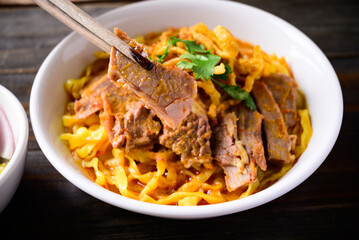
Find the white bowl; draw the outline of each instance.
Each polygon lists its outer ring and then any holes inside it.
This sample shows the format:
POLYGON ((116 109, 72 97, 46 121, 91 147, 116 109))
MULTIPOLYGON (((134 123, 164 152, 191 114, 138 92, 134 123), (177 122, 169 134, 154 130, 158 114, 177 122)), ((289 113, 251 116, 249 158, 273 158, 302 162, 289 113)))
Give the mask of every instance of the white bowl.
POLYGON ((1 85, 0 86, 0 108, 5 115, 10 125, 14 138, 15 146, 14 151, 9 162, 3 171, 0 175, 0 214, 7 205, 13 196, 18 186, 22 176, 25 164, 26 155, 27 151, 28 135, 29 132, 28 127, 28 120, 25 112, 22 105, 19 101, 11 92, 1 85))
POLYGON ((62 175, 79 188, 91 195, 112 205, 136 212, 156 216, 181 219, 192 219, 213 217, 241 211, 252 208, 272 200, 286 193, 301 183, 313 173, 325 159, 331 150, 337 138, 341 124, 343 111, 342 93, 337 77, 329 61, 316 45, 300 31, 283 20, 264 11, 242 4, 227 1, 181 0, 172 1, 146 1, 115 9, 96 19, 110 29, 117 26, 124 30, 131 36, 141 35, 154 31, 160 31, 170 27, 190 26, 202 21, 210 28, 221 25, 229 29, 236 37, 261 46, 263 50, 270 54, 274 52, 279 56, 284 56, 289 64, 301 89, 306 95, 311 115, 313 135, 307 149, 292 169, 281 179, 269 188, 243 199, 214 205, 189 207, 165 206, 147 203, 129 199, 107 190, 97 185, 85 176, 72 158, 64 142, 59 140, 59 136, 63 131, 61 123, 61 119, 67 98, 64 89, 64 81, 69 78, 79 76, 85 66, 93 60, 92 54, 99 49, 77 34, 72 33, 56 46, 46 59, 40 69, 33 84, 30 101, 30 114, 36 138, 42 150, 50 162, 62 175))

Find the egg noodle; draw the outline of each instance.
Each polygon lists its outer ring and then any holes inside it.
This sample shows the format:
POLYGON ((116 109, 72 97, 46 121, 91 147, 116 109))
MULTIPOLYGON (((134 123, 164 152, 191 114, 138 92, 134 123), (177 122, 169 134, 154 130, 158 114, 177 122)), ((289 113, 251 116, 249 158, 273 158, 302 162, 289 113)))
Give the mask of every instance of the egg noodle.
MULTIPOLYGON (((109 55, 103 52, 98 52, 94 55, 96 60, 86 68, 82 77, 78 79, 68 79, 65 86, 72 100, 68 103, 63 119, 65 133, 61 135, 61 139, 65 140, 74 158, 94 182, 103 187, 126 197, 152 203, 170 205, 189 206, 220 203, 246 197, 263 189, 274 183, 289 171, 295 162, 279 165, 270 165, 265 172, 258 168, 257 180, 246 187, 231 192, 227 190, 222 168, 216 163, 201 165, 193 165, 189 168, 185 168, 175 153, 163 147, 155 150, 131 149, 128 153, 123 149, 113 148, 97 113, 83 119, 77 118, 74 112, 74 101, 80 97, 80 92, 88 82, 96 76, 106 74, 109 55)), ((290 69, 284 58, 278 58, 275 54, 269 55, 261 50, 260 46, 255 46, 236 38, 224 27, 218 26, 211 30, 202 23, 193 26, 176 29, 170 29, 159 34, 155 33, 135 38, 139 43, 143 44, 152 59, 164 53, 170 36, 188 40, 196 40, 197 44, 202 44, 212 54, 219 56, 233 69, 225 83, 232 86, 237 84, 236 79, 241 79, 244 84, 242 88, 251 93, 253 84, 256 80, 274 73, 280 73, 293 77, 290 69)), ((300 122, 293 132, 299 137, 294 152, 297 160, 306 148, 312 134, 310 119, 303 95, 299 94, 298 107, 300 122)), ((205 92, 210 98, 210 104, 207 115, 213 120, 220 112, 240 103, 234 99, 222 99, 221 94, 212 81, 197 80, 197 86, 205 92)), ((174 46, 169 46, 168 56, 162 65, 169 66, 175 65, 182 60, 179 56, 188 52, 183 42, 179 42, 174 46)), ((215 74, 223 74, 225 70, 223 63, 215 67, 215 74)))

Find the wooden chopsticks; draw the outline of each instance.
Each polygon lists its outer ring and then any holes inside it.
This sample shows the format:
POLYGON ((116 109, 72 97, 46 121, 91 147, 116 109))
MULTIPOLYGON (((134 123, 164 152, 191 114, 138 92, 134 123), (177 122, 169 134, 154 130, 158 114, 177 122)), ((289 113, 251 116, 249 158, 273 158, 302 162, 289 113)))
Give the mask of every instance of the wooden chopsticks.
POLYGON ((86 38, 94 44, 103 50, 109 53, 111 52, 111 47, 113 46, 123 54, 146 69, 147 70, 152 70, 153 64, 149 60, 141 55, 114 34, 109 30, 104 27, 90 16, 71 2, 67 0, 33 0, 36 4, 65 24, 86 38))

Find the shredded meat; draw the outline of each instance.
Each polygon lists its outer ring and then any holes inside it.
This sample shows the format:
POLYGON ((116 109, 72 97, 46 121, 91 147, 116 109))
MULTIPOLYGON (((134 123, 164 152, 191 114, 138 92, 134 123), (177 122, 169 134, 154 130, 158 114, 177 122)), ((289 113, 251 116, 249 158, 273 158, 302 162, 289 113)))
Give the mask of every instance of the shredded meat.
MULTIPOLYGON (((136 94, 139 98, 149 108, 162 120, 162 122, 172 128, 176 128, 186 117, 190 112, 197 92, 196 82, 193 77, 186 72, 177 67, 165 67, 153 60, 154 67, 149 72, 128 58, 114 48, 112 48, 108 74, 109 78, 117 84, 126 84, 129 90, 136 94)), ((147 54, 142 46, 130 38, 123 32, 116 28, 115 33, 118 37, 125 41, 143 56, 146 58, 147 54)))

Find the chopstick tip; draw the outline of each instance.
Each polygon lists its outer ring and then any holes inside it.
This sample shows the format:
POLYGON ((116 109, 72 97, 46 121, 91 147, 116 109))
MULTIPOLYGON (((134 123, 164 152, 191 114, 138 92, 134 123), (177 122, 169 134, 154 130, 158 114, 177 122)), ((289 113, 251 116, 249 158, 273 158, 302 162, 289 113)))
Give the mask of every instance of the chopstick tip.
POLYGON ((131 55, 138 64, 148 71, 150 71, 154 66, 154 64, 148 59, 144 57, 135 50, 132 48, 130 48, 130 51, 131 55))

